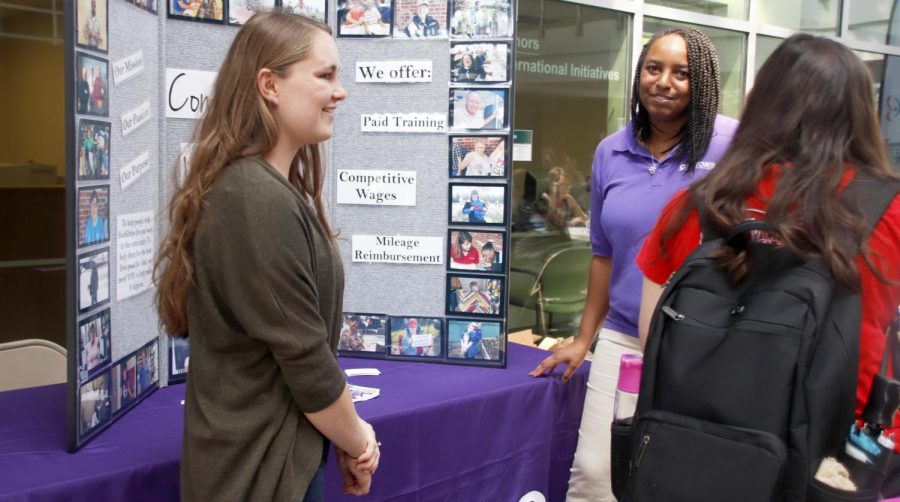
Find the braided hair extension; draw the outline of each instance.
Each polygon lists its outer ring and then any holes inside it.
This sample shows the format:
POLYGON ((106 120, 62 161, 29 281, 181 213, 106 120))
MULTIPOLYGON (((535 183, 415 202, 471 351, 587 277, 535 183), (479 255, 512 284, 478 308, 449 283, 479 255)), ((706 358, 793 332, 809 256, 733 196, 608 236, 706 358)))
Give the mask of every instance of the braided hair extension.
POLYGON ((710 39, 702 32, 693 28, 683 27, 668 29, 656 34, 645 44, 640 55, 633 80, 631 117, 635 136, 644 142, 650 140, 651 126, 648 112, 640 100, 640 76, 649 49, 658 39, 671 34, 677 34, 683 38, 687 48, 690 88, 690 100, 686 112, 688 116, 683 136, 676 146, 683 154, 687 154, 687 172, 693 171, 697 162, 706 151, 710 143, 720 102, 720 91, 719 62, 716 50, 710 39))

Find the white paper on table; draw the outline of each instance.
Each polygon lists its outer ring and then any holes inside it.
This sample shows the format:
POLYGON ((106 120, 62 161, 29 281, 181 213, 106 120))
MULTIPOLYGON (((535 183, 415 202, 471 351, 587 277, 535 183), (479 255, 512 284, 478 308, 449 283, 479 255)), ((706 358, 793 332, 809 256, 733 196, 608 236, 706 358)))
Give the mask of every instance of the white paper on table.
POLYGON ((376 368, 354 368, 352 369, 346 369, 345 372, 348 377, 359 376, 377 376, 381 374, 380 370, 376 368))
POLYGON ((354 385, 349 385, 351 393, 352 402, 359 402, 368 400, 376 398, 380 395, 380 389, 360 386, 354 385))

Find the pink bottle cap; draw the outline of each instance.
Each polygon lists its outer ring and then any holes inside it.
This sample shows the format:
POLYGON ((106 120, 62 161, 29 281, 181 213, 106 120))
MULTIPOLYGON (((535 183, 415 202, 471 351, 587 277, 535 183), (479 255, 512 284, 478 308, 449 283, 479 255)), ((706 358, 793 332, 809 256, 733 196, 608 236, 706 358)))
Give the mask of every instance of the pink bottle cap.
POLYGON ((617 388, 621 391, 637 394, 640 388, 640 381, 642 365, 642 354, 623 354, 620 359, 620 364, 617 388))

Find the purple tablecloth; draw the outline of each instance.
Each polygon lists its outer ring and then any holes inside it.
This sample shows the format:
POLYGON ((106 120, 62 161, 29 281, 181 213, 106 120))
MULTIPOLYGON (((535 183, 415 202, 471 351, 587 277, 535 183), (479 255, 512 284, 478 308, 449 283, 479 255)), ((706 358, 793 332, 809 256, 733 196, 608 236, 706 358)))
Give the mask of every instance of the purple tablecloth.
MULTIPOLYGON (((559 377, 532 379, 526 374, 548 353, 510 343, 507 370, 458 366, 342 358, 343 368, 376 367, 383 372, 379 377, 350 377, 350 383, 381 388, 381 397, 357 404, 360 415, 373 424, 383 445, 381 464, 367 500, 415 501, 420 500, 476 500, 517 501, 527 493, 538 491, 551 501, 563 500, 575 445, 588 372, 587 364, 564 386, 559 377)), ((175 385, 155 392, 76 454, 65 453, 65 385, 58 385, 0 393, 0 500, 41 500, 92 501, 100 500, 161 501, 178 499, 178 474, 182 424, 183 385, 175 385)), ((340 478, 332 458, 326 472, 326 500, 338 500, 340 496, 340 478)))

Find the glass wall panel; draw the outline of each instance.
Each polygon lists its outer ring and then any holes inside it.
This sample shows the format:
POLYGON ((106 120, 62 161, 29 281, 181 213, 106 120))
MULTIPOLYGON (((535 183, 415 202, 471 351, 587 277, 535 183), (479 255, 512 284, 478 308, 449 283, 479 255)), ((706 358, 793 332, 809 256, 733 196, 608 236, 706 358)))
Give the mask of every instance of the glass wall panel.
POLYGON ((885 56, 882 68, 882 77, 879 88, 880 120, 882 132, 890 150, 890 154, 895 166, 900 167, 900 56, 885 56))
POLYGON ((629 92, 631 18, 629 14, 553 0, 535 1, 527 0, 519 3, 517 50, 516 59, 515 129, 532 131, 530 161, 515 161, 513 167, 511 259, 510 331, 526 328, 559 336, 575 333, 586 287, 587 265, 572 278, 553 264, 558 251, 576 248, 576 255, 589 257, 588 228, 592 155, 599 141, 625 125, 629 92), (574 304, 561 311, 532 293, 536 284, 547 292, 555 286, 574 304), (561 213, 547 202, 557 194, 568 195, 565 212, 561 213), (564 170, 563 178, 550 180, 547 175, 554 167, 564 170))
POLYGON ((746 19, 748 10, 747 5, 747 0, 646 0, 646 4, 651 4, 680 9, 692 12, 738 19, 746 19))
POLYGON ((674 21, 654 18, 644 18, 643 44, 647 42, 653 34, 672 27, 681 26, 693 27, 705 33, 712 41, 716 48, 719 57, 721 78, 721 113, 735 118, 739 116, 743 101, 745 77, 746 43, 746 34, 717 28, 679 23, 674 21))
POLYGON ((764 36, 757 36, 756 54, 755 65, 755 71, 754 75, 759 72, 759 70, 768 58, 783 41, 783 38, 764 36))
POLYGON ((863 62, 868 69, 873 82, 873 89, 875 97, 876 103, 880 100, 881 86, 884 78, 885 62, 885 55, 883 54, 860 51, 853 51, 863 62))
POLYGON ((887 43, 888 31, 892 15, 896 7, 896 0, 854 0, 849 3, 849 20, 847 38, 868 42, 883 44, 887 43))
POLYGON ((778 26, 806 32, 832 35, 837 34, 839 25, 839 16, 841 4, 840 0, 758 0, 757 5, 757 18, 760 23, 778 26))

